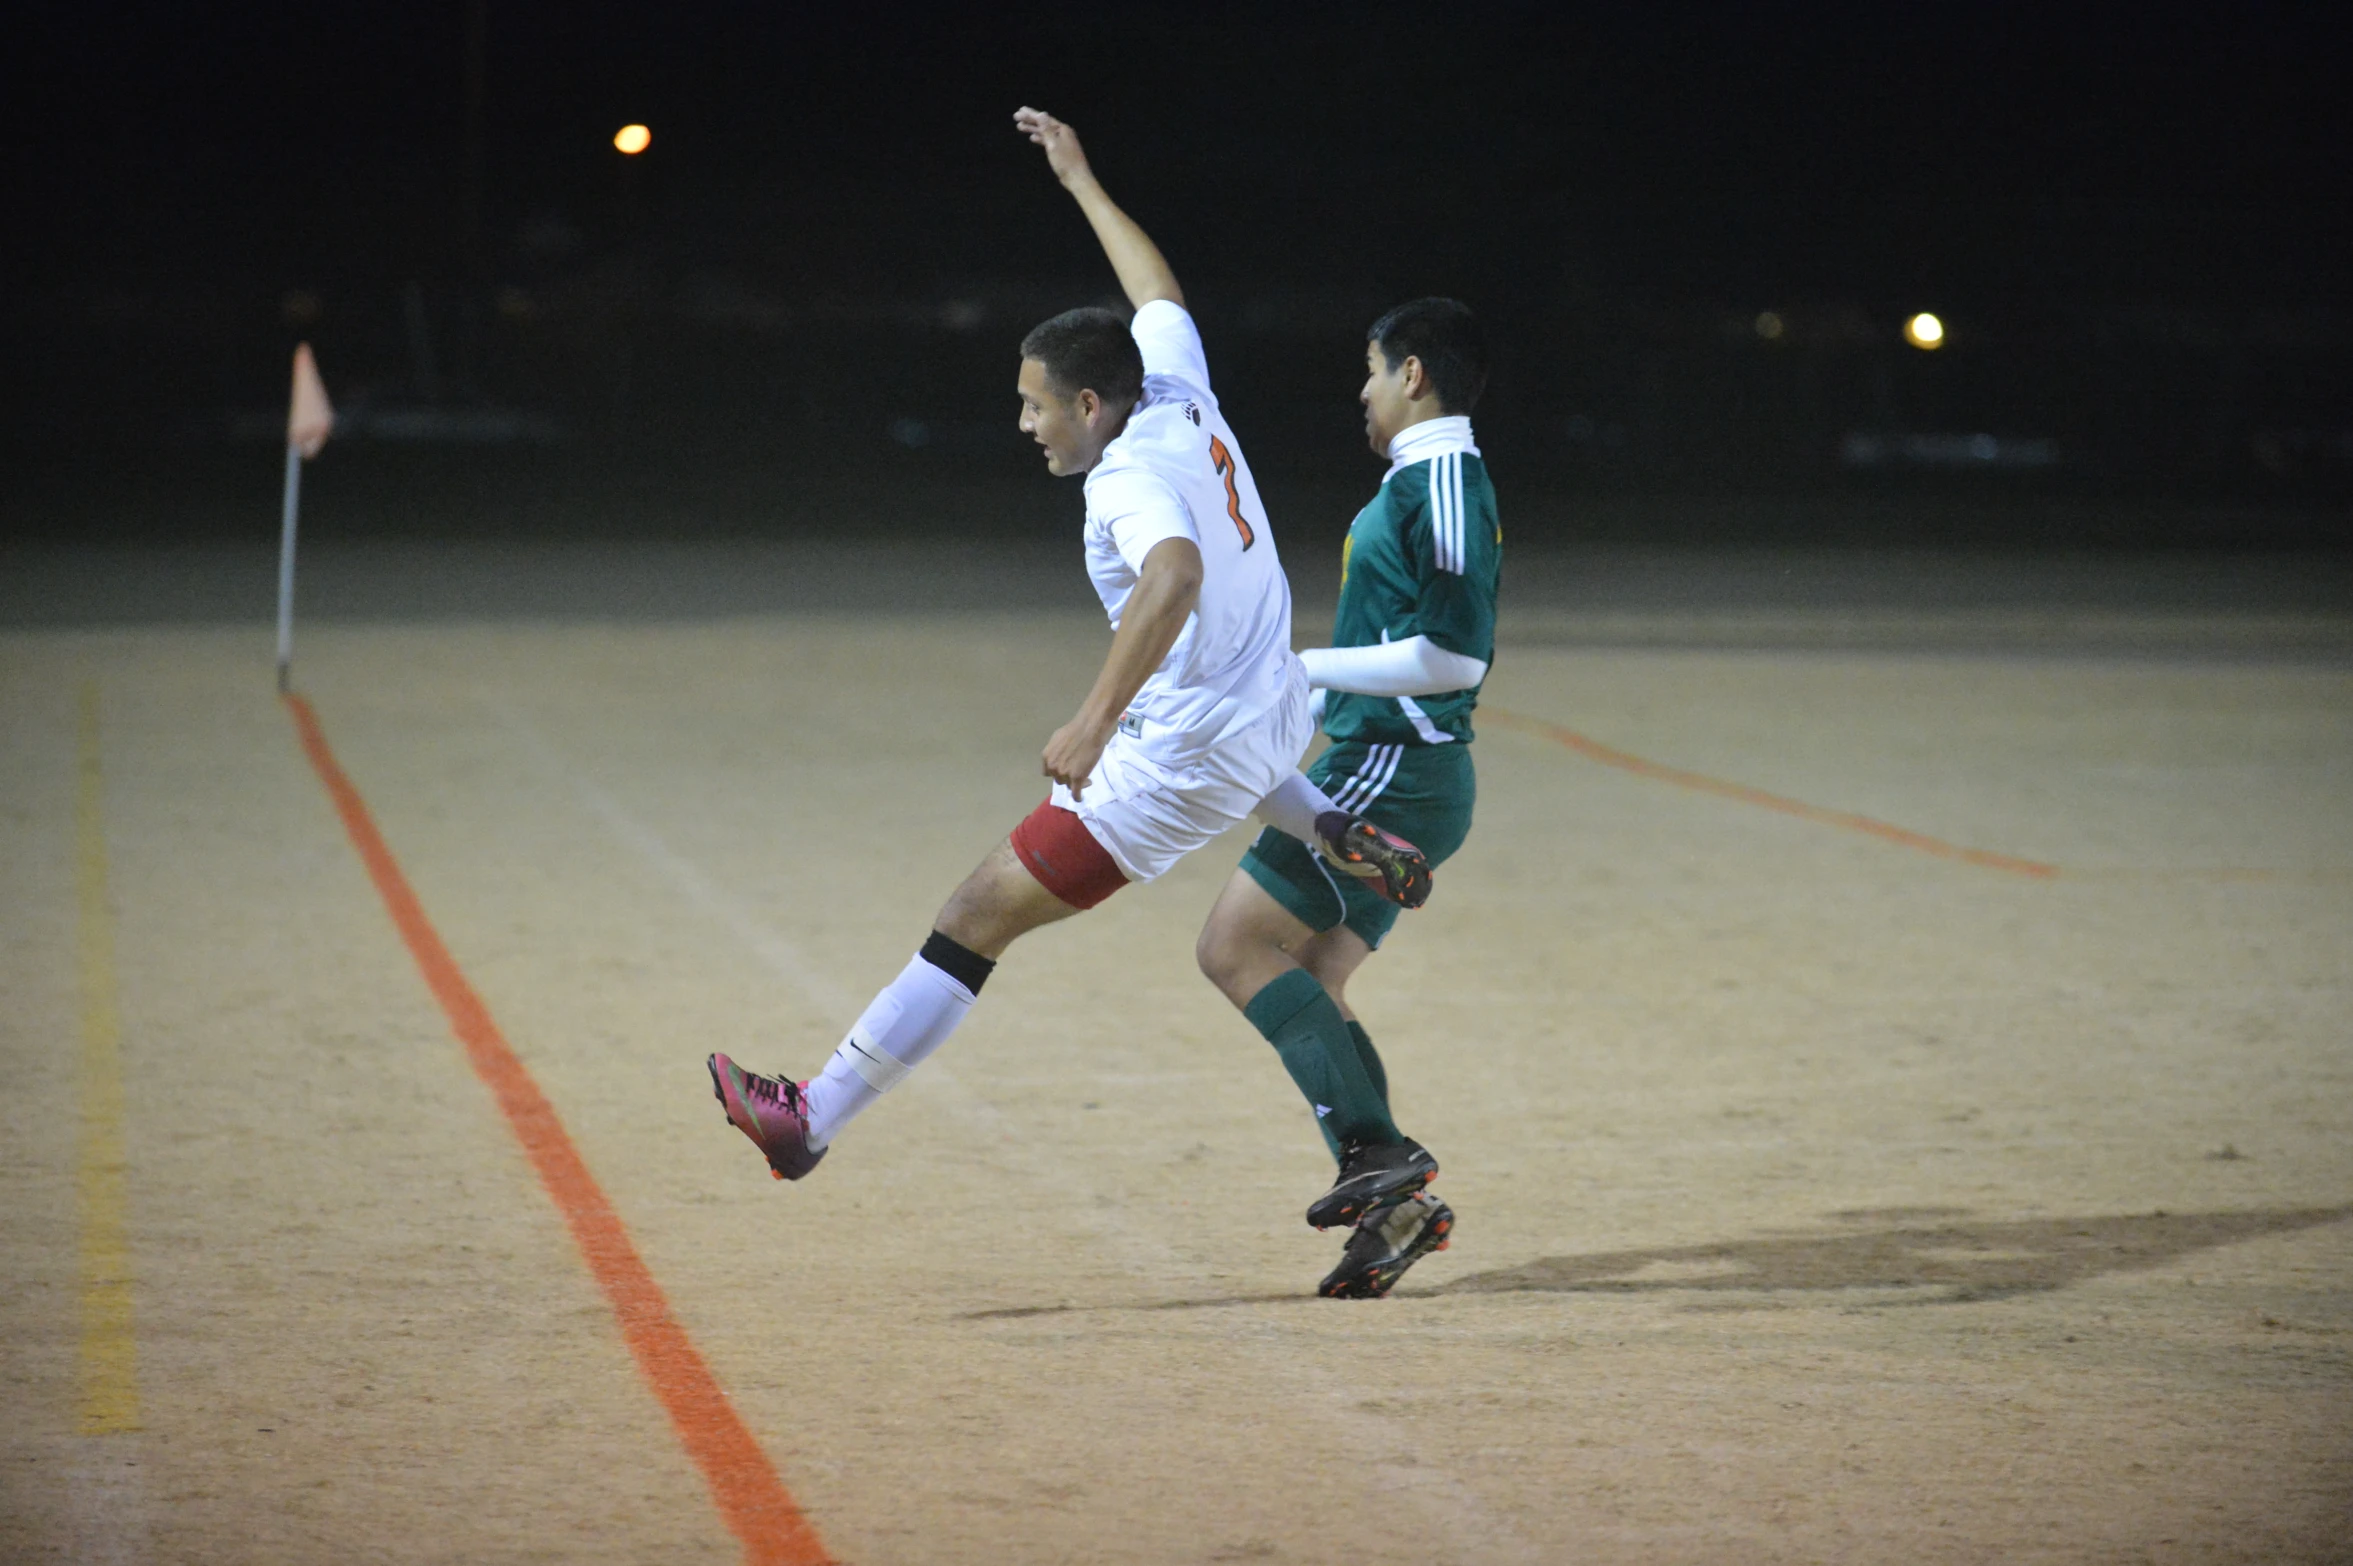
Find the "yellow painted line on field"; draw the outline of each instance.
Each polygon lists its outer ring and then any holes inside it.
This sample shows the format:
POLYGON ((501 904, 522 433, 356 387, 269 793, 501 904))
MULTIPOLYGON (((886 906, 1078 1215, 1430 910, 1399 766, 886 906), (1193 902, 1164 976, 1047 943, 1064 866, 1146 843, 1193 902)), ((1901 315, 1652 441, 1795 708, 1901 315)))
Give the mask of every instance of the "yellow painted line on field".
POLYGON ((82 1126, 78 1179, 80 1203, 80 1431, 87 1436, 140 1429, 127 1216, 127 1162, 112 910, 109 903, 107 850, 104 829, 98 687, 92 682, 81 689, 78 754, 77 839, 81 1005, 82 1126))

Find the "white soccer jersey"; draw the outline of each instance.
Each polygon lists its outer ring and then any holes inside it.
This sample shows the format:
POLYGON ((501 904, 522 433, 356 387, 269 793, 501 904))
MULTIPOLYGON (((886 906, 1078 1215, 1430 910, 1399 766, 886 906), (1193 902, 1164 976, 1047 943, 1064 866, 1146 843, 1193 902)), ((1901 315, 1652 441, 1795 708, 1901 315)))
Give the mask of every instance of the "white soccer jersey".
POLYGON ((1190 314, 1172 301, 1153 301, 1138 309, 1131 326, 1145 369, 1144 394, 1085 482, 1087 570, 1115 630, 1150 549, 1170 537, 1193 540, 1205 565, 1198 605, 1170 652, 1141 689, 1122 724, 1144 756, 1166 765, 1182 765, 1270 709, 1303 674, 1290 648, 1290 595, 1266 515, 1240 448, 1211 391, 1201 341, 1190 314))

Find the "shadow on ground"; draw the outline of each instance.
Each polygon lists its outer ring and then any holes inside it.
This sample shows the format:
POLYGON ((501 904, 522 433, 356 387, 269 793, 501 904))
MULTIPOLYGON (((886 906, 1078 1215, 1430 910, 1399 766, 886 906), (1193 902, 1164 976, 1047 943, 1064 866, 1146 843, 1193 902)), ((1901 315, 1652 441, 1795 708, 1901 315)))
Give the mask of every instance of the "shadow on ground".
MULTIPOLYGON (((1994 1299, 2063 1288, 2100 1276, 2155 1267, 2195 1251, 2353 1218, 2353 1205, 2324 1208, 1967 1223, 1956 1222, 1820 1236, 1776 1238, 1542 1259, 1516 1267, 1466 1276, 1429 1292, 1441 1295, 1520 1292, 1797 1291, 1913 1289, 1930 1292, 1930 1303, 1994 1299)), ((1834 1215, 1849 1222, 1881 1215, 1855 1213, 1834 1215)))
MULTIPOLYGON (((1829 1215, 1842 1225, 1947 1219, 1821 1235, 1768 1238, 1545 1258, 1509 1268, 1473 1274, 1409 1295, 1424 1299, 1499 1293, 1594 1293, 1598 1294, 1910 1291, 1908 1297, 1874 1303, 1936 1304, 1991 1300, 2056 1290, 2108 1274, 2143 1270, 2222 1245, 2353 1219, 2353 1203, 2336 1207, 1983 1222, 1959 1222, 1963 1209, 1852 1210, 1829 1215)), ((1180 1310, 1308 1301, 1306 1294, 1257 1294, 1099 1306, 1065 1304, 974 1312, 966 1319, 1006 1319, 1094 1310, 1180 1310)))

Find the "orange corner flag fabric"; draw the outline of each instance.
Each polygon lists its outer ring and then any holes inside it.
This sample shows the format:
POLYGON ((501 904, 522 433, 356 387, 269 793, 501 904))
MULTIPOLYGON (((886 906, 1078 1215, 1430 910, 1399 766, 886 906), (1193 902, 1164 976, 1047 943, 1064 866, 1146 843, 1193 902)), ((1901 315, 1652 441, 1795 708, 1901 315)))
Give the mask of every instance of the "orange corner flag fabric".
POLYGON ((316 456, 333 430, 334 414, 318 372, 310 346, 306 342, 298 345, 294 355, 292 389, 288 425, 288 441, 306 459, 316 456))

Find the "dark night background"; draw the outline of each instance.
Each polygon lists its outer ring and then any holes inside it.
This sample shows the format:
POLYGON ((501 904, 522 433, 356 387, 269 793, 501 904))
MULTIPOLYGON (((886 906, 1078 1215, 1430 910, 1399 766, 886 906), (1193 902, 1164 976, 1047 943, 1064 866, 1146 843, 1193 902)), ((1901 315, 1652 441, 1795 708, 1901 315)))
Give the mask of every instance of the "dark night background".
POLYGON ((1076 530, 1078 496, 1047 481, 1014 426, 1014 344, 1035 318, 1114 290, 1085 226, 1008 116, 1033 102, 1077 125, 1108 188, 1163 244, 1194 302, 1221 390, 1287 538, 1328 542, 1376 479, 1355 408, 1363 327, 1385 304, 1426 291, 1461 295, 1486 315, 1500 361, 1478 424, 1518 541, 2340 549, 2353 544, 2353 188, 2341 25, 2324 9, 2077 13, 1897 8, 1117 7, 982 11, 431 0, 405 6, 92 5, 18 18, 6 67, 11 174, 0 334, 9 532, 40 543, 273 538, 288 350, 311 339, 346 424, 310 473, 306 526, 329 536, 736 537, 883 530, 1039 539, 1076 530), (1948 323, 1945 349, 1908 348, 1900 323, 1925 308, 1948 323), (627 121, 652 127, 652 149, 624 160, 610 138, 627 121))

